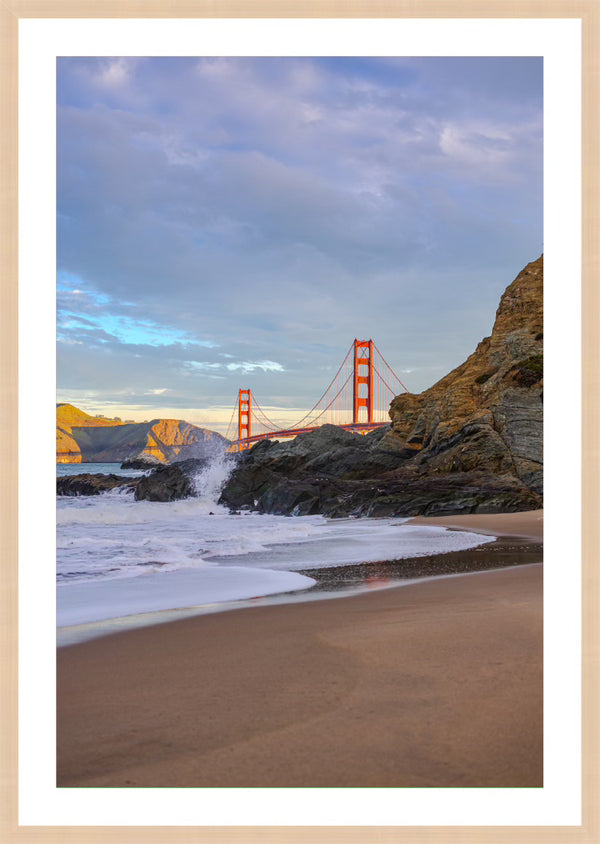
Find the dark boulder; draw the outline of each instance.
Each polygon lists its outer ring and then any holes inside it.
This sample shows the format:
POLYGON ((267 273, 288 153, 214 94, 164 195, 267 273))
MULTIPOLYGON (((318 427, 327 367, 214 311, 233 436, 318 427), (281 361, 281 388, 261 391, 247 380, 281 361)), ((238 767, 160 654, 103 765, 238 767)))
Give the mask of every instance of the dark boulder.
MULTIPOLYGON (((488 471, 463 471, 460 463, 442 472, 412 461, 410 466, 398 452, 382 448, 382 437, 364 437, 324 426, 325 430, 299 436, 291 443, 261 442, 240 456, 236 466, 222 492, 221 502, 236 510, 245 506, 264 513, 292 515, 322 514, 329 517, 443 515, 462 513, 507 512, 534 509, 542 506, 541 497, 518 477, 505 469, 496 474, 488 471)), ((473 438, 480 434, 473 425, 473 438)))
POLYGON ((455 473, 448 475, 407 475, 378 486, 377 492, 364 515, 373 516, 406 516, 421 515, 436 516, 475 513, 513 512, 536 509, 542 506, 541 498, 529 489, 517 478, 509 474, 501 475, 480 472, 476 473, 455 473))
POLYGON ((126 478, 112 474, 107 475, 103 474, 81 474, 79 475, 65 476, 57 478, 57 495, 64 496, 76 496, 97 495, 101 493, 115 488, 122 487, 131 492, 137 483, 137 479, 126 478))
POLYGON ((121 464, 121 469, 138 469, 147 470, 156 468, 164 464, 157 458, 150 455, 142 455, 144 454, 126 458, 121 464))
POLYGON ((300 481, 289 481, 281 480, 277 485, 267 488, 260 498, 260 507, 263 512, 285 515, 310 515, 320 513, 321 509, 321 499, 318 485, 300 481))
POLYGON ((365 516, 378 517, 508 512, 536 509, 542 506, 541 498, 513 476, 505 475, 455 473, 451 475, 390 477, 368 481, 342 481, 338 479, 313 481, 279 480, 277 484, 267 489, 257 500, 255 509, 272 514, 303 515, 319 513, 332 518, 365 516))
POLYGON ((366 479, 375 477, 398 468, 402 461, 398 452, 389 452, 368 450, 362 442, 355 446, 336 447, 318 455, 313 458, 302 467, 305 472, 318 475, 322 474, 343 479, 366 479))
POLYGON ((338 478, 344 480, 368 479, 396 469, 401 463, 401 459, 396 451, 379 448, 379 442, 387 427, 372 433, 378 436, 362 436, 331 425, 325 425, 313 432, 299 435, 292 441, 284 442, 263 440, 239 456, 236 466, 223 490, 222 503, 238 508, 243 505, 258 506, 254 503, 268 490, 278 485, 280 481, 328 478, 338 478))
POLYGON ((135 499, 165 502, 187 498, 195 495, 195 476, 206 466, 206 461, 198 459, 190 459, 168 465, 161 465, 148 475, 138 480, 135 489, 135 499))
POLYGON ((258 509, 257 502, 268 489, 277 485, 281 478, 278 474, 263 466, 250 463, 244 463, 235 469, 224 486, 219 502, 233 509, 239 509, 246 506, 252 509, 258 509))
POLYGON ((196 495, 195 484, 196 475, 208 464, 205 460, 191 458, 171 465, 160 465, 147 476, 138 478, 126 478, 112 474, 83 474, 57 478, 57 494, 66 496, 87 495, 96 495, 120 486, 127 491, 133 491, 136 500, 146 500, 167 502, 196 495))
POLYGON ((289 458, 298 458, 303 462, 307 462, 325 452, 337 447, 346 447, 359 446, 363 439, 361 435, 347 431, 335 425, 326 424, 311 432, 300 434, 293 439, 281 442, 276 440, 267 440, 259 442, 248 451, 242 454, 242 461, 247 460, 253 462, 276 459, 289 458))

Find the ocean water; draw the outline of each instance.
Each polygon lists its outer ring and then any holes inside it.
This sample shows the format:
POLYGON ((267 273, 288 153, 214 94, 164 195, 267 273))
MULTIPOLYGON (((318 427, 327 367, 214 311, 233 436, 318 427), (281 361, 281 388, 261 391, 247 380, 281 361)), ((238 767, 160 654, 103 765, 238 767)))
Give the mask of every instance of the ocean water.
POLYGON ((147 472, 143 470, 129 469, 120 469, 120 463, 77 463, 59 464, 56 465, 57 477, 61 477, 82 474, 115 474, 126 477, 139 477, 147 472))
MULTIPOLYGON (((57 624, 59 628, 96 623, 118 618, 183 609, 218 609, 235 601, 306 590, 308 597, 315 580, 301 571, 394 559, 402 559, 467 549, 491 541, 493 537, 408 524, 406 518, 329 520, 321 516, 288 517, 243 512, 237 516, 215 503, 232 464, 225 454, 215 460, 194 480, 198 497, 167 503, 134 500, 132 495, 118 489, 97 496, 57 497, 57 624)), ((79 464, 78 471, 98 471, 101 465, 109 467, 103 471, 123 474, 116 464, 79 464)), ((56 467, 66 474, 64 465, 56 467)))

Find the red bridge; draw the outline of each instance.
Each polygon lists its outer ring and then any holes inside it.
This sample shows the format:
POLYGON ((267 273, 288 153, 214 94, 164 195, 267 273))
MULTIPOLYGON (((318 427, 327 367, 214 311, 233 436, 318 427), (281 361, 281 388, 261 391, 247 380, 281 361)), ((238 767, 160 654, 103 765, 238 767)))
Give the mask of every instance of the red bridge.
POLYGON ((263 439, 277 439, 294 437, 298 434, 312 431, 325 424, 334 424, 344 429, 364 434, 389 423, 388 411, 391 400, 400 393, 409 392, 387 363, 372 340, 362 341, 355 339, 334 378, 313 408, 294 424, 283 427, 268 418, 250 389, 240 389, 227 434, 228 439, 233 440, 228 451, 240 451, 263 439))

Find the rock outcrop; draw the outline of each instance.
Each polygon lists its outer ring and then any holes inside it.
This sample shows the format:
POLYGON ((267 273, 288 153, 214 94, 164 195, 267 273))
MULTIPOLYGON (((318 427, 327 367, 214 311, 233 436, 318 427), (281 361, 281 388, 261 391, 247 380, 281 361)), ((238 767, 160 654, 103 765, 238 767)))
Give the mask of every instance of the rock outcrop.
POLYGON ((134 495, 136 500, 145 500, 166 502, 189 497, 195 494, 194 476, 206 465, 205 461, 197 459, 189 459, 166 466, 160 466, 148 475, 139 479, 135 487, 134 495))
POLYGON ((318 513, 330 516, 373 516, 507 512, 541 507, 543 458, 542 446, 543 420, 543 258, 528 265, 502 295, 493 331, 464 363, 421 395, 406 394, 396 397, 390 407, 391 425, 360 437, 329 425, 287 442, 262 441, 243 454, 222 493, 222 502, 233 508, 248 507, 264 512, 300 515, 318 513))
POLYGON ((126 491, 132 492, 137 483, 137 479, 124 478, 113 474, 94 474, 87 473, 77 475, 65 476, 57 478, 57 495, 66 496, 79 496, 96 495, 122 486, 126 491))
POLYGON ((162 465, 161 461, 158 458, 147 455, 140 455, 142 456, 128 458, 123 461, 121 465, 121 469, 133 469, 150 470, 162 465))
POLYGON ((144 423, 124 423, 119 420, 109 420, 90 416, 69 404, 58 404, 57 409, 57 463, 104 462, 120 462, 129 458, 154 458, 162 464, 202 455, 214 449, 224 448, 228 441, 217 433, 180 420, 166 419, 157 419, 144 423))
POLYGON ((322 514, 330 517, 440 515, 476 512, 480 513, 505 512, 532 509, 541 506, 541 497, 511 473, 498 474, 482 471, 445 473, 433 472, 416 465, 399 450, 386 450, 385 428, 363 437, 351 434, 345 445, 340 443, 340 429, 325 425, 315 432, 299 435, 294 441, 286 443, 261 442, 239 457, 238 463, 222 492, 221 502, 233 509, 247 508, 275 514, 296 515, 322 514))
POLYGON ((419 395, 405 394, 394 398, 390 410, 392 428, 381 444, 414 459, 415 465, 442 473, 483 471, 515 475, 537 493, 542 494, 543 467, 543 256, 521 272, 502 296, 491 336, 483 339, 475 351, 465 362, 428 390, 419 395))
POLYGON ((126 492, 134 494, 135 500, 143 500, 167 502, 182 499, 195 495, 195 477, 206 465, 207 461, 193 458, 169 465, 160 465, 147 475, 136 478, 129 478, 112 474, 81 474, 57 478, 57 494, 64 496, 80 496, 95 495, 121 487, 126 492))

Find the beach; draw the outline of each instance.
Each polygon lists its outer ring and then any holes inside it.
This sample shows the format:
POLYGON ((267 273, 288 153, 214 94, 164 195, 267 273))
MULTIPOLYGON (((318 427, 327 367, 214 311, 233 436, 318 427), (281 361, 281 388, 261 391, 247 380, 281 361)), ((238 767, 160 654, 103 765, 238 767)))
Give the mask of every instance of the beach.
MULTIPOLYGON (((520 565, 411 582, 396 588, 378 588, 348 597, 237 609, 127 631, 58 649, 58 786, 73 787, 542 787, 542 554, 537 562, 529 554, 520 565)), ((504 540, 507 548, 542 542, 542 511, 524 513, 420 519, 413 522, 492 534, 505 539, 485 546, 497 561, 504 540)))

